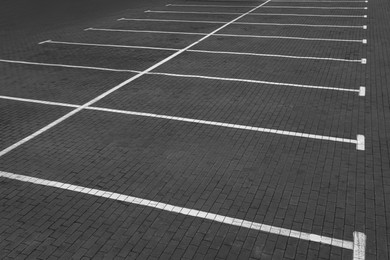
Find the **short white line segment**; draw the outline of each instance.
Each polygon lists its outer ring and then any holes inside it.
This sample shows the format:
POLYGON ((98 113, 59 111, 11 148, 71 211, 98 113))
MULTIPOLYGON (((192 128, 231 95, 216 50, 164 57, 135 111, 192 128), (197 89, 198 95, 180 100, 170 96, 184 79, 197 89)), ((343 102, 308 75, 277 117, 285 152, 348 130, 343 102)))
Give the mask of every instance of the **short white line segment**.
POLYGON ((104 190, 100 190, 61 182, 54 181, 7 172, 0 171, 0 177, 27 183, 71 191, 78 193, 125 202, 130 204, 142 206, 165 211, 172 213, 204 219, 229 225, 241 227, 264 232, 282 236, 295 238, 308 241, 325 244, 351 250, 353 250, 354 256, 354 260, 364 260, 365 250, 365 234, 358 232, 354 232, 354 242, 350 241, 323 236, 284 228, 269 225, 226 216, 194 209, 182 207, 132 196, 117 193, 104 190))

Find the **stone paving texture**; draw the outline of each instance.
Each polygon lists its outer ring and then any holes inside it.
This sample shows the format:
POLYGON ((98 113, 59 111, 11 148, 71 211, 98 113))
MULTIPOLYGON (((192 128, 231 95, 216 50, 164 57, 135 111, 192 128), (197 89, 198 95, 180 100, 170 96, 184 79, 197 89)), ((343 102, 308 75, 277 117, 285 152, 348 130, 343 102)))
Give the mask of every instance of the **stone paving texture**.
MULTIPOLYGON (((366 149, 359 152, 354 144, 327 141, 110 112, 83 110, 38 136, 0 157, 0 171, 8 172, 123 194, 284 228, 351 241, 355 230, 367 234, 366 259, 390 259, 390 113, 389 109, 390 55, 390 4, 382 0, 367 2, 270 2, 264 6, 310 6, 369 7, 365 10, 287 9, 260 8, 254 12, 347 15, 367 14, 368 18, 350 18, 271 16, 248 15, 238 21, 243 22, 367 25, 369 29, 355 28, 327 28, 250 25, 229 25, 218 33, 345 39, 367 39, 368 43, 312 41, 211 36, 191 49, 245 52, 351 59, 367 58, 368 64, 342 62, 184 52, 153 71, 162 72, 318 85, 350 89, 367 88, 366 96, 360 97, 358 93, 253 83, 154 75, 143 75, 97 102, 92 106, 292 131, 356 139, 358 133, 366 136, 366 149)), ((135 204, 0 177, 0 259, 353 259, 352 250, 222 223, 135 204)), ((39 0, 38 8, 25 0, 15 0, 0 8, 1 38, 0 59, 54 63, 122 69, 144 70, 171 55, 173 51, 126 49, 37 43, 46 40, 183 48, 203 37, 198 35, 180 35, 84 31, 87 27, 198 32, 209 33, 223 24, 116 21, 120 18, 174 19, 230 21, 239 15, 211 15, 144 13, 145 10, 217 11, 246 12, 251 8, 166 7, 167 1, 104 1, 64 2, 57 8, 45 0, 39 0)), ((135 75, 131 73, 17 64, 0 61, 0 147, 4 149, 68 113, 73 108, 3 99, 8 96, 81 105, 135 75)), ((254 1, 174 1, 179 4, 260 5, 254 1)))

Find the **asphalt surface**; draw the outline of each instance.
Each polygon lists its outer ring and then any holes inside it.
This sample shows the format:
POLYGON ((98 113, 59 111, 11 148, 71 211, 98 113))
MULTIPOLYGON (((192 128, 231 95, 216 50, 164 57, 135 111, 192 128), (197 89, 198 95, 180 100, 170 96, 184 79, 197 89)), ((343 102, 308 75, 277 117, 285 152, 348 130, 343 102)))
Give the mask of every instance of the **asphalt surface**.
POLYGON ((390 64, 390 4, 385 1, 354 2, 202 1, 47 1, 6 0, 0 6, 0 206, 0 259, 389 259, 390 245, 390 110, 389 100, 390 64), (231 24, 227 24, 261 3, 265 4, 231 24), (366 238, 364 245, 357 242, 354 233, 366 238))

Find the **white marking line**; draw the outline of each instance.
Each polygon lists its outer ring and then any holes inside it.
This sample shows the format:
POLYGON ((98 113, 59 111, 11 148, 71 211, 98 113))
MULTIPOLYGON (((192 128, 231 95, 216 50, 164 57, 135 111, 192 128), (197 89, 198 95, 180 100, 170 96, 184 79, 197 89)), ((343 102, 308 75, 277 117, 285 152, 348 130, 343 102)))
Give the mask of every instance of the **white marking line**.
MULTIPOLYGON (((366 93, 365 87, 362 86, 358 89, 351 89, 331 87, 312 85, 295 84, 275 82, 256 80, 245 79, 229 78, 218 77, 197 75, 177 74, 160 72, 149 72, 145 74, 154 75, 159 75, 175 77, 191 78, 195 78, 215 80, 229 81, 250 83, 259 84, 294 87, 318 89, 339 91, 352 92, 357 92, 361 96, 365 96, 365 91, 366 93)), ((19 64, 33 65, 44 66, 51 66, 58 67, 73 68, 86 69, 107 71, 122 72, 141 73, 141 71, 129 70, 119 70, 106 68, 94 67, 89 67, 68 65, 58 64, 42 63, 21 61, 7 60, 0 60, 0 62, 19 64)))
MULTIPOLYGON (((360 135, 357 135, 357 140, 351 139, 320 135, 297 132, 266 128, 221 122, 181 117, 158 114, 133 111, 88 106, 83 109, 90 110, 107 112, 121 114, 154 118, 177 121, 204 125, 208 125, 227 128, 266 133, 270 134, 274 134, 297 137, 302 138, 314 139, 324 141, 329 141, 346 143, 357 144, 357 150, 364 150, 364 136, 360 135)), ((0 99, 4 99, 24 102, 41 104, 48 105, 62 106, 63 107, 82 108, 82 105, 77 105, 73 104, 56 102, 48 101, 14 97, 8 96, 4 96, 0 95, 0 99)))
MULTIPOLYGON (((219 24, 223 24, 227 22, 221 21, 206 21, 186 20, 179 20, 161 19, 146 19, 128 18, 121 18, 117 20, 120 21, 141 21, 146 22, 144 21, 157 22, 173 22, 190 23, 207 23, 214 24, 212 23, 219 24)), ((235 25, 237 23, 236 21, 235 25)))
MULTIPOLYGON (((230 217, 203 211, 173 205, 132 196, 101 190, 54 181, 6 172, 0 170, 0 177, 38 185, 72 191, 79 193, 125 202, 135 205, 139 205, 169 212, 173 212, 178 214, 205 219, 234 226, 242 227, 273 234, 289 237, 297 238, 303 240, 325 244, 351 250, 355 253, 355 248, 359 248, 359 254, 363 256, 365 247, 365 240, 361 239, 364 234, 358 232, 354 232, 354 239, 356 235, 360 240, 349 241, 313 234, 278 227, 230 217)), ((363 258, 356 258, 356 260, 360 260, 364 259, 364 255, 363 258)))
POLYGON ((32 65, 43 66, 59 67, 66 68, 85 69, 94 70, 104 71, 117 72, 137 73, 140 73, 140 71, 130 70, 119 69, 115 69, 99 67, 84 66, 72 65, 61 64, 45 63, 36 62, 20 61, 12 60, 0 59, 0 62, 18 64, 32 65))
POLYGON ((300 1, 296 0, 292 1, 276 0, 271 1, 273 2, 282 3, 364 3, 362 2, 367 3, 369 2, 366 0, 358 1, 360 0, 352 1, 325 1, 327 0, 315 1, 304 0, 300 1))
POLYGON ((188 52, 203 53, 219 54, 238 55, 256 56, 267 57, 285 58, 298 59, 319 60, 337 61, 344 62, 355 62, 359 63, 366 64, 366 59, 352 60, 346 59, 330 58, 320 57, 300 56, 283 55, 271 54, 252 53, 236 52, 217 51, 199 50, 188 50, 188 52))
POLYGON ((40 104, 57 106, 68 107, 76 108, 80 107, 79 105, 69 104, 68 103, 56 102, 41 100, 30 99, 26 98, 22 98, 7 96, 0 95, 0 99, 3 99, 17 101, 40 104))
POLYGON ((108 47, 121 48, 140 49, 156 50, 171 51, 179 51, 180 49, 169 48, 157 47, 138 46, 126 45, 122 45, 104 44, 88 43, 72 42, 56 41, 50 40, 47 40, 38 44, 58 44, 84 46, 108 47))
MULTIPOLYGON (((272 23, 267 23, 245 22, 236 22, 233 24, 246 25, 261 25, 282 26, 290 26, 311 27, 316 27, 337 28, 358 28, 367 29, 367 25, 359 26, 337 25, 327 25, 305 24, 294 24, 272 23)), ((202 20, 204 21, 194 20, 178 20, 156 19, 139 19, 125 18, 121 18, 117 20, 120 21, 133 21, 154 22, 168 22, 189 23, 202 23, 219 24, 224 23, 226 22, 216 21, 210 21, 202 20)))
POLYGON ((353 232, 354 239, 353 244, 353 260, 364 260, 365 258, 366 239, 366 235, 364 233, 358 232, 354 231, 356 232, 353 232))
MULTIPOLYGON (((307 14, 294 14, 274 13, 250 13, 249 16, 267 15, 272 16, 296 16, 327 17, 350 18, 367 18, 367 16, 365 15, 327 15, 307 14)), ((144 12, 151 13, 164 13, 185 14, 202 14, 223 15, 236 15, 240 13, 230 12, 209 12, 181 11, 156 11, 148 10, 144 12)))
POLYGON ((338 10, 336 9, 345 10, 343 9, 347 10, 352 9, 350 10, 359 9, 365 10, 368 7, 323 7, 305 6, 265 6, 261 8, 277 8, 286 9, 284 8, 291 9, 333 9, 338 10))
POLYGON ((51 123, 19 141, 8 147, 0 151, 0 157, 4 155, 25 143, 34 138, 38 136, 79 112, 89 106, 95 103, 115 91, 144 75, 172 59, 182 53, 191 48, 202 41, 208 38, 214 34, 219 31, 250 13, 256 10, 262 6, 266 4, 272 0, 267 0, 267 1, 252 9, 244 13, 233 19, 229 22, 225 24, 196 41, 181 50, 176 52, 164 59, 145 70, 140 73, 135 75, 93 99, 81 106, 59 118, 51 123))
MULTIPOLYGON (((366 59, 354 60, 343 59, 331 58, 317 57, 301 56, 281 55, 271 54, 251 53, 237 52, 217 51, 201 50, 191 49, 186 52, 202 53, 219 54, 236 55, 255 56, 267 57, 286 58, 298 59, 321 60, 335 61, 348 62, 356 62, 366 64, 366 59)), ((127 48, 143 49, 162 50, 173 51, 177 51, 180 49, 166 48, 155 47, 139 46, 116 45, 106 44, 99 44, 87 43, 71 42, 67 42, 53 41, 49 40, 44 42, 47 43, 61 44, 70 45, 93 46, 104 47, 127 48)))
POLYGON ((162 31, 142 30, 138 30, 122 29, 116 29, 98 28, 86 28, 85 31, 98 31, 117 32, 125 32, 144 33, 152 33, 169 34, 173 34, 192 35, 207 35, 207 33, 202 33, 184 32, 180 32, 162 31))
POLYGON ((257 6, 252 6, 232 5, 203 5, 181 4, 168 4, 165 6, 180 7, 217 7, 240 8, 252 8, 257 6))
MULTIPOLYGON (((252 35, 248 35, 226 34, 220 34, 215 33, 211 36, 238 37, 249 38, 258 38, 281 39, 298 40, 319 41, 324 41, 345 42, 349 42, 366 43, 366 39, 361 40, 339 39, 317 38, 296 37, 278 36, 274 36, 252 35)), ((138 30, 111 29, 101 28, 87 28, 86 31, 97 31, 120 32, 143 33, 169 34, 188 35, 208 35, 205 33, 197 33, 185 32, 163 31, 138 30)))

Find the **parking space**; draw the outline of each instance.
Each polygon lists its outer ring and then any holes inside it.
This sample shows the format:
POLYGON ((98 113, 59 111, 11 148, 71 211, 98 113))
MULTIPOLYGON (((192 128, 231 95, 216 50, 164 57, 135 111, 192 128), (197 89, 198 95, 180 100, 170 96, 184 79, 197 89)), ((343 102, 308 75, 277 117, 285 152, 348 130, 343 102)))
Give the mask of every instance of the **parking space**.
POLYGON ((361 26, 366 25, 367 22, 365 18, 336 17, 316 16, 291 15, 285 15, 270 14, 266 15, 258 15, 246 16, 239 20, 240 22, 271 23, 288 23, 293 24, 326 25, 352 26, 361 26))
POLYGON ((235 55, 219 54, 215 55, 208 53, 185 53, 165 65, 157 69, 157 71, 167 73, 174 73, 188 75, 201 75, 225 78, 247 79, 252 80, 260 80, 270 82, 281 83, 280 85, 298 84, 310 86, 322 86, 347 89, 353 89, 358 90, 364 80, 360 72, 362 64, 357 65, 345 63, 327 61, 311 60, 289 59, 283 59, 271 57, 261 57, 241 55, 235 55))
POLYGON ((142 206, 129 205, 103 198, 99 198, 32 184, 22 184, 17 181, 6 181, 9 189, 1 191, 3 205, 13 209, 9 214, 1 229, 3 234, 8 234, 7 238, 0 244, 5 248, 12 246, 13 250, 2 251, 2 255, 17 257, 55 258, 86 257, 99 257, 110 256, 120 259, 143 257, 152 257, 156 258, 169 257, 178 258, 211 257, 211 258, 232 256, 236 258, 248 258, 252 256, 256 258, 270 257, 274 255, 301 258, 308 256, 317 257, 318 250, 322 259, 337 258, 351 258, 352 251, 306 241, 253 231, 208 220, 174 214, 164 211, 158 211, 142 206), (41 239, 43 243, 30 243, 35 239, 41 239), (35 236, 27 235, 26 228, 33 234, 41 234, 35 236), (18 245, 13 244, 14 239, 19 241, 18 245))
MULTIPOLYGON (((122 9, 111 22, 97 23, 73 33, 57 34, 20 51, 11 51, 0 57, 1 81, 0 103, 4 111, 0 152, 1 204, 1 232, 6 238, 0 244, 0 256, 8 258, 120 258, 183 259, 208 258, 265 259, 366 259, 388 256, 387 236, 369 221, 374 221, 387 230, 385 205, 388 180, 378 168, 378 160, 386 163, 377 152, 388 153, 382 134, 374 136, 375 126, 369 124, 380 120, 370 105, 382 92, 371 76, 375 62, 371 41, 377 39, 372 34, 369 14, 366 2, 284 2, 270 1, 258 3, 176 1, 127 15, 122 9)), ((386 131, 387 123, 383 123, 379 131, 386 131)))
POLYGON ((47 63, 66 64, 82 66, 99 67, 108 67, 113 69, 134 70, 143 70, 162 60, 171 54, 171 51, 157 50, 147 50, 116 48, 107 49, 103 52, 102 47, 96 46, 89 46, 62 44, 56 44, 42 43, 37 48, 37 50, 26 55, 25 60, 43 63, 47 63))
POLYGON ((1 62, 0 69, 4 72, 0 74, 0 81, 4 84, 0 90, 0 95, 14 97, 47 101, 69 103, 79 105, 83 104, 109 89, 109 86, 116 85, 135 74, 127 72, 126 73, 89 70, 87 69, 57 67, 45 65, 20 64, 1 62))
POLYGON ((212 37, 207 40, 207 42, 202 42, 194 47, 199 50, 223 51, 228 52, 242 52, 261 54, 266 54, 283 55, 303 57, 313 57, 328 58, 352 60, 360 60, 366 57, 365 51, 361 44, 342 42, 310 41, 300 41, 268 39, 263 39, 249 38, 241 39, 233 37, 212 37))
POLYGON ((316 38, 345 39, 346 40, 360 40, 364 39, 365 35, 364 30, 360 29, 352 28, 334 28, 314 27, 292 26, 284 26, 262 25, 248 25, 234 24, 221 31, 221 33, 232 34, 259 35, 282 36, 316 38))
POLYGON ((44 106, 37 104, 25 103, 12 100, 7 100, 1 99, 1 106, 3 113, 1 113, 1 121, 3 125, 1 133, 1 150, 6 149, 26 136, 30 135, 62 116, 71 110, 71 108, 48 106, 44 106))
POLYGON ((143 30, 166 31, 188 32, 192 32, 209 33, 218 28, 220 24, 193 23, 164 23, 156 22, 134 21, 122 21, 115 26, 111 29, 143 30))
POLYGON ((156 75, 150 75, 138 80, 107 97, 96 104, 96 106, 120 110, 134 111, 204 120, 259 127, 264 127, 291 131, 316 133, 323 135, 342 136, 347 137, 356 136, 356 132, 350 133, 352 121, 347 119, 353 117, 357 110, 357 106, 360 96, 347 93, 341 93, 323 90, 324 91, 278 87, 255 83, 251 84, 243 82, 231 82, 203 79, 167 77, 156 75))

